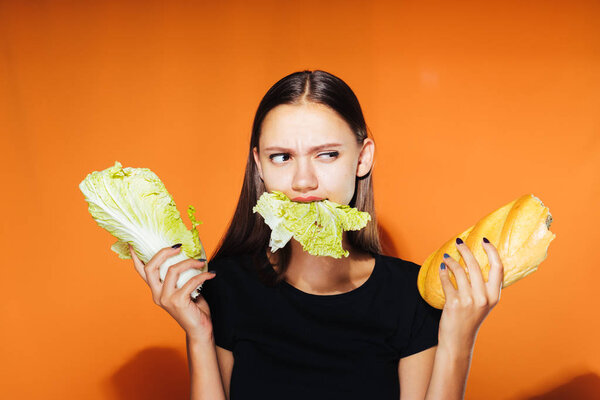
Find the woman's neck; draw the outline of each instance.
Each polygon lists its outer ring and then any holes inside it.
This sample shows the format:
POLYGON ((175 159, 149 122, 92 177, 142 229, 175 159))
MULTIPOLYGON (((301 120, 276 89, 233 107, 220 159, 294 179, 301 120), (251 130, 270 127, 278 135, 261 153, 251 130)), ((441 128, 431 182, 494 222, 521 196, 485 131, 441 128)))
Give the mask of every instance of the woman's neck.
POLYGON ((293 286, 303 291, 314 294, 334 294, 347 292, 362 285, 370 276, 374 267, 374 258, 369 254, 350 247, 346 231, 343 236, 343 248, 349 251, 349 256, 337 259, 332 257, 314 256, 303 250, 302 245, 294 239, 291 240, 291 258, 284 279, 293 286))

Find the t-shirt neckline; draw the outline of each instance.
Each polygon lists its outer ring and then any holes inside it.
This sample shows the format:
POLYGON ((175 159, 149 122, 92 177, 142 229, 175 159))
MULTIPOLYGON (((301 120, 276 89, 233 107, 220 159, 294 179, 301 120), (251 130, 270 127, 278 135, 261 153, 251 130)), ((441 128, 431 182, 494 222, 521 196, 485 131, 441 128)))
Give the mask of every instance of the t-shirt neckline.
POLYGON ((335 301, 353 297, 361 293, 372 285, 378 273, 380 261, 380 254, 372 254, 376 260, 372 271, 368 279, 361 285, 347 292, 334 294, 326 294, 324 295, 305 292, 297 288, 283 279, 280 284, 284 289, 299 297, 314 301, 321 301, 325 302, 330 301, 335 301))

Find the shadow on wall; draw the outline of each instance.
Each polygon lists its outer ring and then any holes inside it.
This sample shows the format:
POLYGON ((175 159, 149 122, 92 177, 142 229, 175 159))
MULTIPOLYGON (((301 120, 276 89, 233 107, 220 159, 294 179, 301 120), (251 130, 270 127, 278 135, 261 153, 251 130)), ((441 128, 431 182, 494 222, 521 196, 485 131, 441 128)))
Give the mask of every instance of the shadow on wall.
POLYGON ((565 382, 553 388, 545 390, 543 394, 536 394, 520 395, 512 399, 515 400, 595 400, 600 399, 600 377, 594 373, 585 373, 571 378, 567 378, 565 382))
POLYGON ((173 348, 165 348, 156 347, 144 349, 136 355, 108 378, 108 384, 111 399, 125 400, 176 399, 189 399, 189 373, 185 356, 173 348))
POLYGON ((389 256, 398 257, 398 253, 394 243, 393 239, 390 235, 388 230, 384 228, 383 224, 379 221, 378 227, 381 245, 382 247, 382 253, 389 256))

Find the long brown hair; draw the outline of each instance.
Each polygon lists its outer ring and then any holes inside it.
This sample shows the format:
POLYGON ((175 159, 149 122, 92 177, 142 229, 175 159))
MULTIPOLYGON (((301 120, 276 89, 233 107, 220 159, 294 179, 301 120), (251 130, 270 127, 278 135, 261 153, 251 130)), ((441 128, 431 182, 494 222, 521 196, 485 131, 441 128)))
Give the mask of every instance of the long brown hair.
MULTIPOLYGON (((252 209, 261 195, 267 190, 259 175, 253 156, 253 148, 259 146, 262 122, 270 110, 281 104, 297 104, 309 102, 328 106, 339 114, 347 123, 354 133, 359 144, 369 136, 363 114, 358 100, 348 85, 339 78, 327 72, 319 70, 305 70, 290 74, 277 82, 269 89, 261 101, 255 114, 243 184, 235 212, 227 230, 218 247, 213 254, 211 260, 229 256, 242 255, 253 256, 253 264, 264 284, 273 285, 282 280, 290 260, 291 252, 290 243, 277 251, 276 272, 266 255, 271 232, 258 213, 253 213, 252 209)), ((372 177, 372 170, 364 176, 356 178, 354 195, 349 205, 370 214, 372 219, 365 228, 358 231, 348 231, 348 240, 352 247, 373 254, 382 253, 374 205, 372 177)))

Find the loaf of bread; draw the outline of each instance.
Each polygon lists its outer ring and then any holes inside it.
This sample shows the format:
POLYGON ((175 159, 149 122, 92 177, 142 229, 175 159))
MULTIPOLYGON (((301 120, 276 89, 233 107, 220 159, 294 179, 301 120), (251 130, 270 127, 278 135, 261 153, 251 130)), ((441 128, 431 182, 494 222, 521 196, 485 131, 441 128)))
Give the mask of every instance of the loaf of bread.
MULTIPOLYGON (((421 266, 418 277, 418 289, 424 300, 433 307, 442 309, 445 303, 445 298, 439 274, 440 265, 443 261, 443 254, 446 253, 459 262, 469 277, 469 272, 455 244, 456 237, 461 238, 471 251, 481 267, 483 278, 487 283, 490 266, 483 246, 482 240, 485 236, 497 249, 504 268, 503 289, 537 270, 538 266, 546 258, 549 245, 556 235, 548 230, 552 221, 552 216, 540 199, 531 194, 526 194, 493 212, 459 235, 453 237, 429 256, 421 266)), ((454 287, 458 288, 453 274, 449 269, 450 279, 454 287)))

